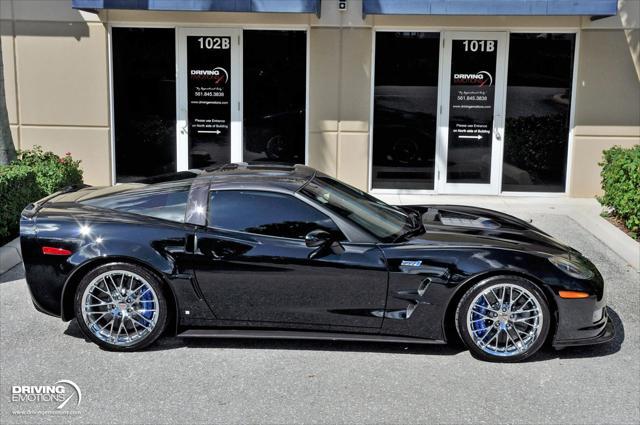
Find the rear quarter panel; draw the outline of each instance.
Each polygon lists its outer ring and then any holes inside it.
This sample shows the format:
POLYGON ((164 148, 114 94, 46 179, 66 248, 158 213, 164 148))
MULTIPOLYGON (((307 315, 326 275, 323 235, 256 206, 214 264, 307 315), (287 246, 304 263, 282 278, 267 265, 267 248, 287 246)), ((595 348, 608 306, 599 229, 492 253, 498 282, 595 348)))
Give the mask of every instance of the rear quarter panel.
POLYGON ((34 302, 39 310, 57 316, 61 315, 62 292, 66 282, 75 271, 92 262, 107 262, 111 259, 123 260, 127 259, 146 266, 157 273, 169 279, 182 273, 190 272, 185 255, 186 238, 192 231, 189 225, 178 224, 131 214, 121 213, 70 203, 54 203, 44 207, 34 218, 23 217, 21 221, 21 242, 27 282, 34 302), (69 256, 44 255, 41 249, 45 246, 49 246, 67 249, 73 253, 69 256))

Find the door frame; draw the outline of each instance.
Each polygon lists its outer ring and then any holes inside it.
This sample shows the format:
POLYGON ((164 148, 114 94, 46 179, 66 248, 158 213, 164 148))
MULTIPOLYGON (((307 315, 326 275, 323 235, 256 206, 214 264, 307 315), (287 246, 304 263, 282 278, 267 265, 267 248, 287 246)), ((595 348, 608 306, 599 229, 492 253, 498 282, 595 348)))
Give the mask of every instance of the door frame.
POLYGON ((187 49, 187 37, 192 36, 214 37, 219 36, 231 38, 230 50, 231 60, 231 91, 230 106, 231 110, 230 137, 230 162, 241 162, 243 153, 242 128, 243 111, 242 104, 243 95, 242 42, 243 29, 239 28, 217 27, 176 27, 177 80, 176 89, 176 159, 177 171, 189 170, 188 102, 187 49))
POLYGON ((439 113, 440 118, 437 130, 436 145, 436 190, 441 194, 459 194, 498 195, 501 191, 502 158, 503 152, 507 79, 507 57, 509 37, 507 31, 445 31, 442 36, 443 40, 442 53, 443 60, 441 69, 439 89, 440 109, 439 113), (493 125, 492 132, 490 182, 486 184, 480 183, 447 183, 447 170, 449 126, 450 91, 451 87, 452 45, 454 40, 465 40, 463 39, 486 40, 498 40, 498 46, 496 54, 496 71, 494 77, 493 125))
MULTIPOLYGON (((376 33, 381 32, 426 32, 439 33, 441 38, 441 45, 439 59, 439 69, 438 108, 443 108, 442 103, 441 89, 445 56, 442 45, 445 36, 448 32, 469 33, 479 33, 490 32, 507 33, 507 46, 505 62, 507 69, 505 73, 505 107, 506 105, 506 80, 508 76, 509 39, 511 34, 518 33, 566 33, 575 35, 572 85, 572 101, 570 107, 570 124, 564 192, 522 192, 502 191, 501 182, 497 195, 510 196, 543 197, 568 197, 571 190, 571 175, 574 167, 573 158, 574 145, 576 97, 580 57, 581 33, 580 28, 571 26, 565 27, 550 26, 546 27, 517 27, 512 26, 506 27, 495 26, 479 27, 446 27, 438 25, 428 26, 418 26, 374 25, 371 47, 371 68, 369 131, 369 153, 367 183, 368 192, 374 195, 432 195, 441 194, 437 179, 433 189, 389 189, 373 188, 372 161, 374 125, 373 114, 375 103, 375 65, 377 60, 376 53, 376 33)), ((440 112, 437 117, 436 127, 437 131, 444 125, 440 112)), ((436 163, 440 150, 440 145, 436 139, 436 163)), ((499 158, 501 168, 502 167, 503 153, 499 158)), ((465 195, 475 195, 475 192, 470 192, 465 195)))
MULTIPOLYGON (((311 56, 310 51, 311 45, 310 38, 311 26, 307 24, 278 24, 260 23, 254 24, 248 23, 226 22, 222 21, 213 23, 199 22, 195 23, 189 20, 165 21, 114 20, 110 20, 107 25, 108 76, 109 116, 109 124, 110 128, 109 141, 110 181, 112 185, 117 184, 116 170, 114 101, 113 56, 112 28, 156 28, 173 29, 175 37, 176 85, 176 150, 178 142, 177 133, 179 127, 177 122, 179 107, 178 81, 180 77, 179 72, 179 58, 178 54, 180 41, 179 33, 180 29, 231 29, 240 31, 241 38, 240 49, 243 48, 243 35, 246 30, 287 31, 304 31, 306 35, 306 48, 305 55, 306 71, 305 80, 306 84, 305 93, 305 130, 304 134, 305 152, 305 165, 309 165, 310 126, 309 122, 310 92, 310 76, 311 56)), ((243 155, 244 144, 242 140, 238 149, 241 155, 243 155)), ((242 49, 239 53, 242 62, 243 54, 242 49)), ((243 102, 243 95, 239 101, 243 102)))

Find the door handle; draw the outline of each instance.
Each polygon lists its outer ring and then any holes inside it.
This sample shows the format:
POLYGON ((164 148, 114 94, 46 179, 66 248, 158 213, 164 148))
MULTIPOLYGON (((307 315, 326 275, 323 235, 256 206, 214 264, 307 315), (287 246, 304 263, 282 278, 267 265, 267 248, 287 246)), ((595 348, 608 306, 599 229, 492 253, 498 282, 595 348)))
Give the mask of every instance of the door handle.
POLYGON ((196 252, 198 248, 198 241, 197 236, 196 234, 192 234, 187 236, 186 243, 186 251, 190 253, 196 253, 196 252))

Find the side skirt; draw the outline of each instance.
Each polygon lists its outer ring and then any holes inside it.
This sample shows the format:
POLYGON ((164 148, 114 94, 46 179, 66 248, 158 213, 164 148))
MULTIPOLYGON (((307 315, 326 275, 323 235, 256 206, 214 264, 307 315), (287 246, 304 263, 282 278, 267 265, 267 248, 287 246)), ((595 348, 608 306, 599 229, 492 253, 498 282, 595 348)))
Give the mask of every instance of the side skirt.
POLYGON ((177 335, 178 337, 193 338, 247 338, 270 339, 328 340, 335 341, 387 342, 396 343, 427 344, 446 344, 446 341, 406 337, 382 335, 371 335, 327 332, 321 332, 258 330, 253 329, 249 330, 223 329, 189 329, 177 335))

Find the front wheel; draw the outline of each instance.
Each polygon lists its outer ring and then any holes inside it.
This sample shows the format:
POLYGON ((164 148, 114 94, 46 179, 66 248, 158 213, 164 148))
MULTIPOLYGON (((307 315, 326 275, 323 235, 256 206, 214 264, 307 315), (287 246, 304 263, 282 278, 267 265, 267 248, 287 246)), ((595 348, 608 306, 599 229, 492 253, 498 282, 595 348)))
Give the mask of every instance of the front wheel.
POLYGON ((100 266, 85 275, 79 284, 74 297, 75 314, 80 327, 85 335, 94 342, 105 349, 116 351, 132 351, 144 348, 155 341, 163 333, 167 320, 167 304, 159 280, 145 269, 128 263, 113 263, 100 266))
POLYGON ((496 276, 484 280, 471 287, 460 300, 456 313, 456 326, 459 334, 473 355, 483 360, 501 362, 515 362, 523 360, 537 352, 544 343, 549 332, 551 319, 549 308, 544 296, 535 284, 526 279, 515 276, 496 276))

